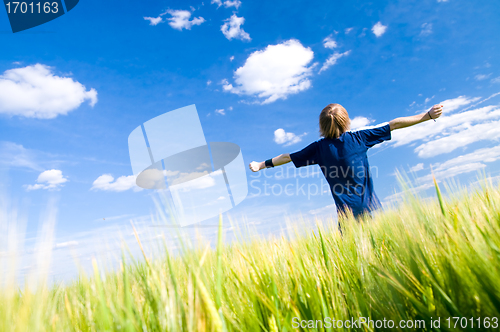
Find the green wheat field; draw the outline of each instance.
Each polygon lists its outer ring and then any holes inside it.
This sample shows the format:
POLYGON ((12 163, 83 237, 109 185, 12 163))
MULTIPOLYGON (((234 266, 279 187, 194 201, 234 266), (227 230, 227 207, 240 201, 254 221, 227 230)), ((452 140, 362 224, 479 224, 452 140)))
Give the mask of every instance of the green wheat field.
POLYGON ((317 220, 317 230, 296 228, 289 237, 233 241, 226 245, 219 229, 218 242, 196 249, 185 249, 179 254, 173 255, 165 248, 164 256, 125 263, 128 253, 124 248, 121 268, 114 272, 108 272, 104 278, 94 262, 94 276, 82 275, 72 282, 61 285, 39 287, 33 291, 11 287, 2 288, 0 295, 0 331, 332 331, 336 330, 371 331, 411 330, 418 331, 498 331, 500 312, 500 188, 485 180, 480 188, 459 193, 444 199, 436 183, 437 198, 424 200, 408 193, 402 203, 359 222, 348 216, 343 219, 343 236, 339 234, 335 220, 317 220), (370 319, 374 323, 345 327, 360 317, 370 319), (384 319, 393 321, 395 326, 391 328, 378 326, 384 319), (413 328, 398 327, 399 321, 407 321, 413 328))

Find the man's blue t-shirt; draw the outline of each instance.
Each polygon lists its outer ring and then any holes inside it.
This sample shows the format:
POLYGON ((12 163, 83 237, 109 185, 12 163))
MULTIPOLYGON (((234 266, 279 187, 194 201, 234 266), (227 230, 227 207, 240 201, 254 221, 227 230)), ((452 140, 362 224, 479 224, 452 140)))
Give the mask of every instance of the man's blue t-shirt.
POLYGON ((291 159, 296 168, 311 165, 319 165, 330 187, 338 212, 345 211, 346 207, 350 208, 355 216, 371 211, 381 206, 380 202, 374 191, 367 155, 367 150, 377 144, 392 138, 389 123, 369 129, 345 132, 337 139, 324 138, 311 144, 300 151, 290 154, 291 159))

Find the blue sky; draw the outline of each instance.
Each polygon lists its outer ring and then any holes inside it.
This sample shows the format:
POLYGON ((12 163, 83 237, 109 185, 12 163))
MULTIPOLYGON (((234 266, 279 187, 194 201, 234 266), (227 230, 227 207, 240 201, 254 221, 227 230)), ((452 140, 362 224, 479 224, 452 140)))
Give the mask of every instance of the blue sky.
MULTIPOLYGON (((496 1, 435 0, 419 1, 227 1, 159 1, 135 2, 86 0, 55 21, 12 35, 6 13, 0 11, 0 36, 3 46, 0 56, 0 167, 2 194, 27 217, 26 232, 34 240, 39 234, 39 216, 54 198, 57 211, 54 244, 82 245, 85 236, 115 232, 116 227, 128 227, 130 218, 144 219, 154 208, 150 191, 135 189, 126 140, 133 129, 153 117, 187 105, 196 104, 207 141, 233 142, 240 145, 245 163, 295 151, 318 139, 317 119, 322 108, 332 102, 343 104, 357 126, 371 125, 424 111, 436 103, 445 102, 444 116, 437 121, 393 133, 393 140, 369 152, 370 163, 378 169, 375 184, 377 195, 386 203, 398 198, 393 195, 398 186, 394 173, 397 168, 410 172, 421 195, 430 195, 430 165, 440 181, 458 181, 464 185, 476 180, 478 170, 498 177, 500 154, 498 139, 500 135, 500 51, 500 7, 496 1)), ((248 171, 249 197, 229 213, 236 219, 257 223, 268 220, 282 220, 284 215, 333 214, 333 200, 328 192, 264 195, 265 186, 292 184, 293 189, 321 184, 321 179, 311 167, 308 176, 297 175, 289 164, 283 171, 273 168, 257 179, 248 171)))

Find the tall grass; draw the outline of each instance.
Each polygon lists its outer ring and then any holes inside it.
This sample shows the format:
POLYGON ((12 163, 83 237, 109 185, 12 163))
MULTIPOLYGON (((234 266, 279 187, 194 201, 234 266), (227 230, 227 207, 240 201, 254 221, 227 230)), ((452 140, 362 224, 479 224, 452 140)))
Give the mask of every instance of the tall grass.
MULTIPOLYGON (((486 183, 481 189, 452 198, 445 202, 439 191, 437 200, 424 202, 410 193, 398 207, 375 214, 370 220, 357 222, 351 216, 343 220, 343 236, 339 234, 336 223, 330 220, 318 223, 318 231, 296 229, 293 238, 255 239, 249 242, 235 241, 226 246, 220 230, 215 250, 210 246, 199 249, 184 249, 181 255, 171 255, 165 246, 165 256, 159 260, 149 257, 131 264, 122 263, 120 271, 103 276, 94 262, 95 274, 88 278, 82 275, 70 285, 0 293, 0 331, 291 331, 296 329, 298 321, 305 321, 299 330, 330 330, 321 323, 306 322, 326 319, 347 320, 365 317, 375 320, 423 320, 426 325, 419 330, 488 330, 484 327, 485 317, 500 317, 500 189, 486 183), (455 321, 451 320, 451 329, 445 320, 449 317, 464 317, 468 319, 467 327, 453 329, 455 321), (430 321, 441 317, 440 329, 431 327, 430 321), (479 329, 477 318, 481 319, 483 326, 479 329), (473 329, 470 318, 476 318, 473 329)), ((365 331, 390 329, 364 325, 352 330, 365 331)))

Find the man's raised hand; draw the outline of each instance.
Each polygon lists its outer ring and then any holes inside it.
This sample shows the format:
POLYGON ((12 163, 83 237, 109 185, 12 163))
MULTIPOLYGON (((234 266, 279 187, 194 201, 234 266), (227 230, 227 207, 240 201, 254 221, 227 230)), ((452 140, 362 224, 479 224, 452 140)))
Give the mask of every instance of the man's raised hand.
POLYGON ((263 168, 262 166, 262 162, 256 162, 254 161, 249 164, 249 168, 253 171, 251 172, 256 172, 262 169, 263 168))
POLYGON ((429 116, 430 114, 431 119, 435 119, 439 118, 442 114, 443 108, 444 106, 440 104, 435 104, 428 112, 429 116))

